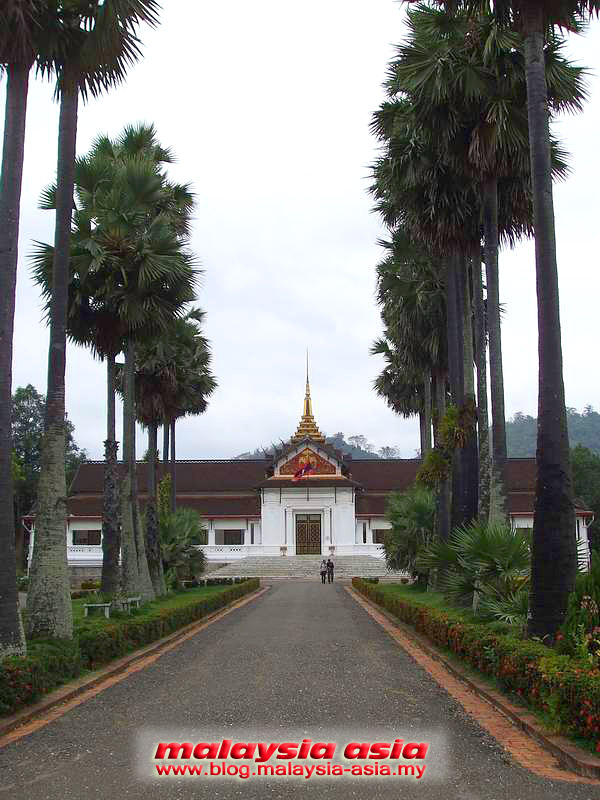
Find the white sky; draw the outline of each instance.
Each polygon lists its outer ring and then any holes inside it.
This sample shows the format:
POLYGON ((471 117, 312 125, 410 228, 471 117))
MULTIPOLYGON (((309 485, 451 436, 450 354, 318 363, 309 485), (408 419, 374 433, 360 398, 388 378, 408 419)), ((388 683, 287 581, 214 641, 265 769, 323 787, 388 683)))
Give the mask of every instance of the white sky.
MULTIPOLYGON (((193 183, 199 199, 192 243, 205 271, 197 303, 207 312, 205 329, 213 348, 213 369, 220 385, 205 415, 178 423, 178 458, 226 458, 293 434, 303 406, 305 348, 310 348, 313 404, 318 425, 327 433, 364 434, 375 446, 398 445, 403 457, 411 457, 418 446, 418 425, 396 417, 370 388, 382 364, 368 352, 381 327, 374 299, 374 268, 381 255, 375 241, 383 232, 371 210, 367 171, 376 151, 368 130, 371 115, 383 98, 381 86, 393 46, 403 37, 402 10, 394 0, 305 0, 301 4, 276 0, 206 2, 163 0, 162 25, 155 31, 144 30, 145 58, 131 71, 126 85, 80 110, 78 152, 84 153, 97 133, 117 135, 126 123, 155 122, 161 141, 179 156, 172 177, 193 183)), ((580 408, 589 403, 599 408, 600 372, 597 368, 600 228, 598 194, 600 167, 597 144, 600 127, 599 24, 593 24, 586 36, 570 40, 569 57, 591 69, 590 100, 583 114, 561 120, 557 130, 572 155, 572 176, 555 191, 567 405, 580 408)), ((58 110, 49 85, 32 80, 28 116, 12 387, 31 383, 45 393, 48 332, 42 320, 40 295, 29 279, 28 257, 32 240, 52 241, 52 214, 36 210, 40 190, 55 177, 58 110)), ((501 255, 501 300, 506 309, 503 326, 507 413, 537 413, 537 336, 533 246, 529 242, 501 255)), ((101 457, 105 428, 104 367, 83 349, 68 348, 67 411, 76 428, 76 440, 94 458, 101 457)))

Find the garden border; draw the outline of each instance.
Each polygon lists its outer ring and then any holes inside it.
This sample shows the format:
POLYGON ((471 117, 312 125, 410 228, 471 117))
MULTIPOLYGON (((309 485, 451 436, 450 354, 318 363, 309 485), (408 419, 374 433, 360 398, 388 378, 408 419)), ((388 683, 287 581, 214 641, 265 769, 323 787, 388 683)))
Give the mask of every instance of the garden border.
POLYGON ((72 704, 77 705, 86 700, 82 695, 89 693, 93 696, 116 683, 122 673, 126 673, 130 667, 149 658, 156 659, 198 633, 204 628, 235 610, 260 597, 269 590, 270 586, 259 586, 257 589, 236 599, 164 637, 149 644, 127 655, 110 662, 90 675, 63 685, 50 692, 41 700, 7 717, 0 718, 0 749, 14 741, 49 723, 66 712, 68 708, 45 719, 37 720, 41 716, 63 704, 72 704))
POLYGON ((345 588, 359 603, 363 603, 375 610, 390 622, 417 647, 432 659, 440 663, 452 676, 465 685, 478 697, 508 719, 508 721, 556 758, 560 766, 581 777, 600 781, 600 760, 588 755, 565 737, 548 733, 540 724, 532 713, 511 703, 504 695, 468 674, 466 670, 449 660, 443 651, 424 636, 366 595, 354 586, 345 588))

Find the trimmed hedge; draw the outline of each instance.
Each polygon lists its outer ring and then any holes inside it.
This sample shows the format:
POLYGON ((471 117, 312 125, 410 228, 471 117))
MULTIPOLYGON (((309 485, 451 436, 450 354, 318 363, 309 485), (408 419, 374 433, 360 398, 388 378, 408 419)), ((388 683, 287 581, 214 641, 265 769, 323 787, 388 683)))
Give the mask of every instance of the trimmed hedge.
POLYGON ((232 586, 208 597, 184 597, 178 606, 161 608, 160 605, 142 609, 131 616, 115 618, 108 621, 87 619, 75 628, 73 640, 35 640, 29 643, 26 657, 9 657, 0 663, 0 715, 7 715, 38 699, 44 694, 73 678, 79 676, 84 669, 92 669, 163 637, 190 623, 202 618, 235 600, 258 589, 260 582, 255 578, 232 586))
POLYGON ((103 624, 101 628, 92 621, 80 623, 76 632, 83 665, 91 669, 165 636, 190 623, 259 588, 259 579, 252 579, 229 587, 218 593, 208 597, 195 599, 191 596, 187 602, 175 608, 159 608, 142 609, 140 613, 103 624))
POLYGON ((0 665, 0 715, 7 715, 24 705, 35 701, 42 695, 70 679, 78 676, 81 671, 81 658, 77 642, 69 640, 36 640, 28 644, 28 652, 26 657, 7 657, 0 665))
POLYGON ((352 583, 355 589, 424 635, 437 645, 449 650, 471 666, 483 673, 494 678, 504 690, 515 693, 533 709, 541 713, 563 733, 581 738, 593 744, 596 752, 600 752, 600 669, 591 670, 584 662, 559 654, 539 642, 519 639, 513 635, 497 632, 488 624, 467 622, 457 613, 442 611, 397 594, 359 578, 353 578, 352 583))

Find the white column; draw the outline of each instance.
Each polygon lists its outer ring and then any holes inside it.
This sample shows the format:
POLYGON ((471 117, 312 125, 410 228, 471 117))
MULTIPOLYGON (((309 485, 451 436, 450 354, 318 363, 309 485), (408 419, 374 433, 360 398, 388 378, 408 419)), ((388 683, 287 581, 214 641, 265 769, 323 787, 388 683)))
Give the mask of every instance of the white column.
POLYGON ((215 544, 215 539, 214 520, 210 519, 212 520, 209 520, 208 541, 208 545, 210 546, 214 546, 215 544))
POLYGON ((367 525, 367 544, 373 544, 373 534, 371 526, 371 518, 368 518, 367 525))

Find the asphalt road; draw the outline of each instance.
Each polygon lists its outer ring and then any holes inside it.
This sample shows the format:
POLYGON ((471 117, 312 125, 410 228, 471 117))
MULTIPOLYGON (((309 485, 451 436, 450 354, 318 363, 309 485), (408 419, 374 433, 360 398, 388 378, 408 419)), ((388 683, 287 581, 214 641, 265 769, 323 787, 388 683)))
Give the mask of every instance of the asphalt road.
POLYGON ((0 796, 24 800, 193 799, 322 797, 335 798, 420 798, 434 800, 594 800, 600 797, 599 787, 546 781, 519 767, 355 602, 339 584, 325 585, 318 583, 278 582, 267 594, 213 624, 153 664, 70 711, 56 721, 0 751, 0 796), (219 742, 223 737, 234 741, 297 742, 303 738, 339 744, 333 762, 341 763, 343 746, 350 741, 429 741, 426 771, 420 781, 404 776, 378 777, 280 778, 152 777, 157 769, 152 761, 157 741, 219 742))

